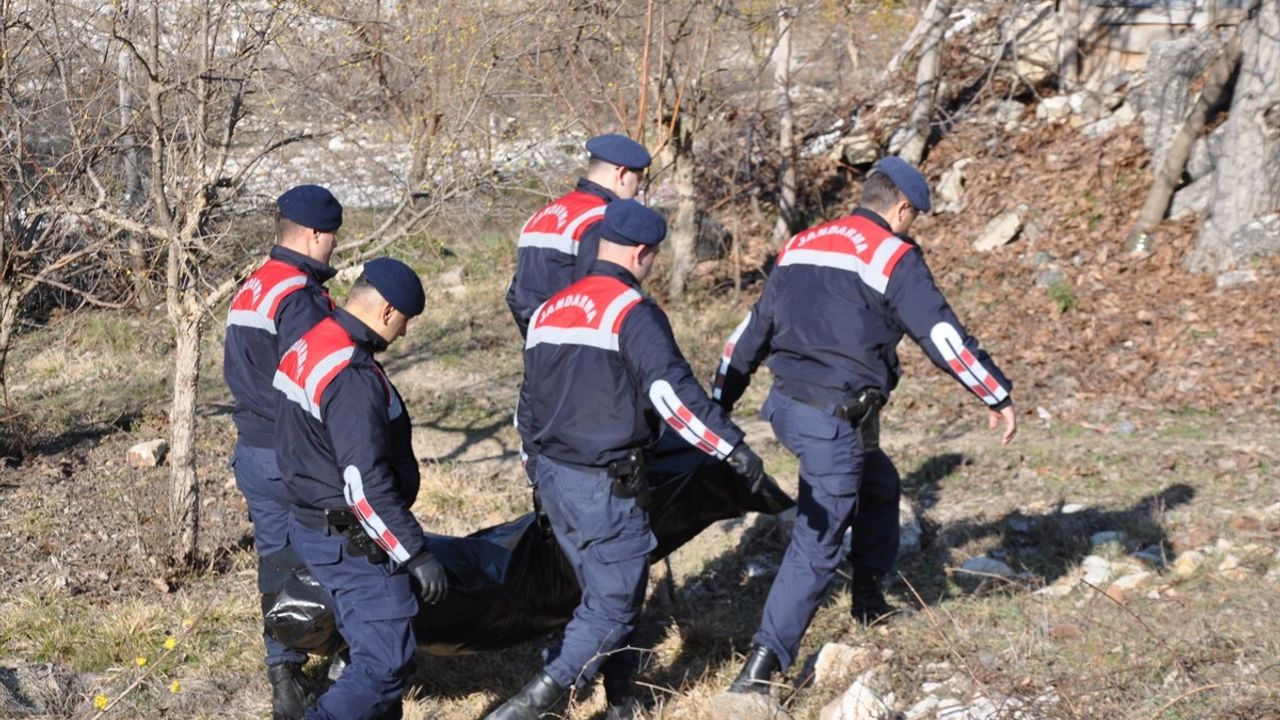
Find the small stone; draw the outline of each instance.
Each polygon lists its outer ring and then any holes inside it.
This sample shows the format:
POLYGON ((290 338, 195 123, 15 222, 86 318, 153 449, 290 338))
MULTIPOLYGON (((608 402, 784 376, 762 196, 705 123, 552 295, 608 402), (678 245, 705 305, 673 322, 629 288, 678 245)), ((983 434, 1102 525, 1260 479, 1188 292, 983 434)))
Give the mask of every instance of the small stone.
POLYGON ((1044 251, 1037 251, 1031 256, 1030 261, 1031 267, 1034 269, 1039 269, 1044 267, 1053 262, 1053 256, 1044 251))
POLYGON ((1153 574, 1146 571, 1122 576, 1110 585, 1106 591, 1107 595, 1118 602, 1125 602, 1134 591, 1143 587, 1152 579, 1153 574))
POLYGON ((1015 100, 1003 100, 997 106, 995 112, 996 119, 999 123, 1004 124, 1015 122, 1020 119, 1026 109, 1023 104, 1015 100))
POLYGON ((928 695, 906 711, 904 717, 908 720, 917 720, 934 714, 939 704, 939 699, 932 695, 928 695))
POLYGON ((1225 572, 1239 568, 1242 565, 1240 559, 1234 555, 1229 554, 1218 564, 1218 572, 1225 572))
POLYGON ((1042 288, 1048 288, 1056 284, 1063 282, 1065 277, 1063 272, 1055 268, 1049 268, 1038 273, 1033 280, 1034 286, 1042 288))
POLYGON ((885 720, 894 716, 894 711, 889 701, 892 696, 877 691, 875 687, 881 684, 875 674, 869 671, 858 677, 841 696, 824 707, 820 714, 820 720, 885 720))
POLYGON ((1069 97, 1063 96, 1054 96, 1052 97, 1044 98, 1037 107, 1036 112, 1037 117, 1041 119, 1052 120, 1060 120, 1068 117, 1071 113, 1070 101, 1069 97))
POLYGON ((899 521, 900 531, 899 552, 907 552, 916 550, 920 548, 923 528, 908 499, 904 497, 900 500, 899 521))
POLYGON ((1129 435, 1134 433, 1137 429, 1136 425, 1131 421, 1126 419, 1118 422, 1112 427, 1113 431, 1123 435, 1129 435))
POLYGON ((1165 555, 1163 549, 1159 544, 1145 546, 1132 554, 1133 557, 1152 567, 1161 567, 1165 562, 1165 555))
POLYGON ((979 251, 989 251, 1009 243, 1015 238, 1022 226, 1022 219, 1018 211, 1009 211, 994 218, 987 223, 983 236, 972 246, 979 251))
POLYGON ((1002 577, 1012 577, 1016 574, 1006 563, 986 556, 978 556, 965 561, 961 566, 960 570, 981 575, 994 575, 1002 577))
POLYGON ((713 697, 708 705, 710 716, 716 720, 790 720, 791 716, 775 699, 768 695, 756 693, 734 693, 724 692, 713 697))
MULTIPOLYGON (((926 682, 921 685, 922 692, 929 693, 931 694, 936 692, 945 688, 944 683, 934 682, 926 682)), ((936 697, 934 705, 936 705, 936 697)))
POLYGON ((1216 285, 1219 289, 1223 289, 1245 284, 1253 283, 1257 281, 1257 274, 1255 270, 1251 269, 1237 270, 1224 272, 1217 276, 1216 281, 1216 285))
POLYGON ((1103 585, 1111 576, 1113 571, 1111 562, 1100 556, 1094 555, 1090 555, 1085 557, 1081 564, 1084 569, 1084 581, 1096 587, 1103 585))
POLYGON ((1087 509, 1087 506, 1077 503, 1069 503, 1063 505, 1059 511, 1063 514, 1073 514, 1078 513, 1087 509))
POLYGON ((461 286, 467 273, 465 266, 459 266, 441 274, 438 278, 439 285, 450 287, 461 286))
POLYGON ((1090 541, 1091 546, 1095 548, 1110 543, 1123 543, 1127 536, 1123 531, 1102 531, 1091 534, 1090 541))
POLYGON ((143 468, 156 467, 162 463, 169 447, 164 439, 156 439, 150 441, 137 444, 127 450, 126 463, 130 466, 136 468, 143 468))
POLYGON ((818 655, 814 668, 815 683, 822 684, 842 676, 849 677, 855 671, 872 660, 872 652, 864 647, 856 647, 840 643, 828 643, 823 646, 818 655))

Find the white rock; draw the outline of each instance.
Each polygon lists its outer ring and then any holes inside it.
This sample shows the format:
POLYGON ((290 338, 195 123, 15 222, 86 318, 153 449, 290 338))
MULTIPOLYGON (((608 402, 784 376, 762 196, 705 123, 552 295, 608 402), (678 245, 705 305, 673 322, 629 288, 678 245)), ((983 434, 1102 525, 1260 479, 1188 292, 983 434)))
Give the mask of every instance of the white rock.
POLYGON ((1058 120, 1063 119, 1071 114, 1070 98, 1066 96, 1054 96, 1052 97, 1044 98, 1037 107, 1036 113, 1038 118, 1052 120, 1058 120))
POLYGON ((967 709, 964 704, 960 700, 953 698, 944 698, 939 701, 937 708, 937 716, 938 720, 961 720, 967 717, 967 709))
POLYGON ((999 711, 994 702, 985 697, 979 697, 969 703, 968 710, 968 717, 974 720, 987 720, 997 717, 999 711))
POLYGON ((1108 594, 1112 594, 1113 590, 1121 593, 1125 593, 1143 586, 1153 578, 1152 573, 1145 571, 1141 572, 1125 575, 1113 582, 1108 590, 1108 594))
POLYGON ((329 150, 338 150, 344 147, 346 143, 345 138, 341 135, 334 135, 327 144, 329 150))
POLYGON ((448 287, 461 286, 466 275, 466 270, 465 266, 459 266, 441 274, 438 278, 439 284, 448 287))
POLYGON ((915 720, 928 716, 933 715, 939 703, 938 697, 930 695, 918 702, 905 712, 904 717, 908 720, 915 720))
POLYGON ((873 688, 880 683, 873 672, 868 671, 855 680, 841 696, 824 707, 820 714, 820 720, 884 720, 894 716, 893 706, 888 702, 889 696, 881 694, 873 688))
POLYGON ((914 510, 907 498, 903 497, 900 501, 899 516, 900 531, 899 548, 900 553, 919 549, 921 545, 921 539, 923 530, 920 522, 916 515, 914 510))
POLYGON ((1220 563, 1218 567, 1218 572, 1223 572, 1236 569, 1240 567, 1241 563, 1240 559, 1234 555, 1228 554, 1220 563))
POLYGON ((859 670, 873 659, 871 651, 864 647, 856 647, 840 643, 827 643, 822 647, 815 662, 814 671, 815 682, 820 684, 842 676, 848 677, 855 671, 859 670))
POLYGON ((1059 511, 1063 514, 1073 514, 1078 513, 1087 509, 1087 506, 1079 503, 1069 503, 1063 505, 1059 511))
POLYGON ((1280 516, 1280 501, 1266 507, 1263 511, 1265 515, 1272 516, 1280 516))
POLYGON ((775 699, 768 695, 756 693, 733 693, 725 692, 713 697, 709 703, 710 716, 718 720, 788 720, 792 717, 775 699))
POLYGON ((1022 226, 1022 219, 1017 211, 1009 211, 994 218, 987 223, 983 236, 972 246, 979 251, 989 251, 1009 243, 1015 238, 1022 226))
POLYGON ((1196 550, 1189 550, 1180 553, 1173 563, 1173 572, 1178 576, 1184 578, 1191 577, 1206 559, 1204 553, 1196 550))
POLYGON ((164 439, 156 439, 134 445, 127 451, 126 462, 130 467, 141 468, 155 467, 163 462, 169 446, 164 439))
POLYGON ((1090 555, 1085 557, 1081 564, 1085 572, 1083 580, 1088 583, 1095 586, 1100 586, 1110 578, 1113 572, 1111 562, 1106 559, 1096 555, 1090 555))
POLYGON ((1093 548, 1110 543, 1123 543, 1127 536, 1123 531, 1102 531, 1091 534, 1090 543, 1093 548))
MULTIPOLYGON (((921 685, 921 690, 926 693, 934 693, 945 688, 945 684, 937 682, 926 682, 921 685)), ((934 704, 937 705, 937 698, 934 698, 934 704)))
POLYGON ((1258 277, 1256 270, 1251 269, 1226 271, 1217 276, 1216 281, 1216 286, 1220 289, 1228 288, 1244 284, 1256 282, 1258 277))
POLYGON ((979 574, 990 575, 995 575, 1003 577, 1011 577, 1015 575, 1014 571, 1004 562, 985 556, 978 556, 965 561, 961 566, 961 570, 979 574))

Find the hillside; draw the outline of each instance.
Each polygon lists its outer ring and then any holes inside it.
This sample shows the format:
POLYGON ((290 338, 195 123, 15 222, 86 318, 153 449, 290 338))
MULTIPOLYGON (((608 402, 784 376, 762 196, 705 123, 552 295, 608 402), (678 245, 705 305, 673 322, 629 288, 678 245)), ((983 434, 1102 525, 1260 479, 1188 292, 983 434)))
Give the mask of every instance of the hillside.
MULTIPOLYGON (((919 531, 918 545, 905 548, 889 595, 914 614, 869 630, 851 623, 843 578, 833 586, 778 697, 785 717, 828 720, 829 702, 877 708, 849 717, 962 718, 1280 718, 1280 373, 1280 258, 1261 259, 1234 275, 1199 275, 1185 270, 1199 218, 1166 221, 1152 248, 1132 253, 1125 245, 1151 176, 1140 122, 1121 123, 1091 138, 1079 113, 1047 119, 1036 112, 1054 93, 998 83, 962 111, 931 148, 922 168, 936 190, 958 164, 964 188, 950 209, 922 218, 913 228, 937 280, 963 320, 1013 380, 1021 430, 1013 444, 1001 448, 981 406, 904 342, 904 381, 886 412, 882 442, 903 476, 905 525, 919 531), (1013 210, 1019 215, 1019 233, 993 250, 974 249, 990 221, 1013 210)), ((158 310, 88 310, 53 319, 18 336, 9 359, 10 403, 0 490, 0 718, 95 718, 95 700, 113 704, 106 717, 267 718, 251 525, 226 463, 234 441, 229 395, 221 382, 221 318, 205 339, 198 419, 202 565, 193 574, 166 567, 168 467, 129 467, 127 449, 167 434, 171 333, 158 310)), ((430 228, 389 249, 421 271, 429 308, 385 359, 412 415, 424 482, 414 512, 429 531, 462 535, 529 510, 510 418, 520 377, 520 343, 502 298, 513 267, 514 224, 502 216, 473 234, 430 228)), ((754 515, 718 523, 654 570, 640 636, 652 653, 640 679, 653 697, 652 718, 763 717, 718 698, 740 666, 786 541, 789 519, 754 515)), ((663 269, 651 284, 699 377, 709 377, 722 343, 762 290, 768 226, 745 201, 723 212, 744 218, 738 242, 746 283, 736 290, 731 259, 702 261, 684 299, 665 298, 663 269)), ((537 642, 503 652, 460 657, 419 656, 405 717, 471 720, 517 689, 539 665, 537 642)), ((819 152, 801 164, 808 211, 815 222, 852 208, 862 174, 819 152)), ((739 406, 739 419, 783 488, 796 489, 796 462, 754 414, 769 386, 763 371, 739 406)), ((904 102, 867 114, 873 132, 887 135, 904 102)), ((599 690, 567 711, 574 720, 604 716, 599 690)), ((314 690, 324 686, 325 664, 316 658, 307 669, 314 690)), ((250 215, 246 235, 268 232, 266 215, 250 215)))

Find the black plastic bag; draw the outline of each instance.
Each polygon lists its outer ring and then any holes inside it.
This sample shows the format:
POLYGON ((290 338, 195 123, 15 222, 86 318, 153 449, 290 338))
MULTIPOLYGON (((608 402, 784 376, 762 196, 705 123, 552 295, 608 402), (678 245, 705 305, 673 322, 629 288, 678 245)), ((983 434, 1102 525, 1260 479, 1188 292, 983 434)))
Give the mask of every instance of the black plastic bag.
MULTIPOLYGON (((414 622, 419 648, 434 654, 459 654, 503 648, 556 631, 568 622, 581 596, 573 571, 553 537, 533 512, 462 538, 427 534, 428 549, 445 565, 450 581, 450 593, 442 603, 422 607, 414 622)), ((747 482, 727 466, 667 434, 647 466, 653 501, 649 509, 651 527, 658 541, 650 562, 658 562, 714 522, 753 511, 776 514, 795 504, 771 479, 756 493, 751 493, 747 482)), ((291 577, 263 598, 266 631, 285 645, 317 654, 329 654, 342 642, 334 627, 328 594, 314 582, 300 562, 295 562, 291 577)))

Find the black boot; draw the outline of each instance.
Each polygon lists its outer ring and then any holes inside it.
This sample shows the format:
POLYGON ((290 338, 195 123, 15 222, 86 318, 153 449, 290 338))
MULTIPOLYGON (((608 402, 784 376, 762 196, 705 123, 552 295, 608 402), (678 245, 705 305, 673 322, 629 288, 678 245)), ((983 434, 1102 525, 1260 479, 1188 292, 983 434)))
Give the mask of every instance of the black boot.
POLYGON ((851 615, 854 620, 865 625, 872 625, 895 613, 897 609, 885 600, 881 585, 883 574, 864 567, 854 567, 850 586, 851 602, 851 615))
POLYGON ((553 708, 565 693, 566 688, 559 686, 546 672, 542 672, 502 705, 498 709, 486 716, 486 720, 536 720, 553 708))
POLYGON ((729 688, 729 692, 736 693, 755 693, 768 694, 770 689, 770 680, 773 674, 780 669, 780 660, 773 651, 763 646, 755 645, 748 656, 741 671, 729 688))
POLYGON ((303 720, 307 703, 305 692, 301 684, 300 672, 301 664, 293 662, 286 662, 281 664, 268 666, 268 675, 272 690, 272 720, 303 720))
POLYGON ((603 682, 608 708, 605 718, 609 720, 636 720, 643 717, 644 706, 639 699, 634 696, 634 671, 611 670, 603 674, 603 682))

